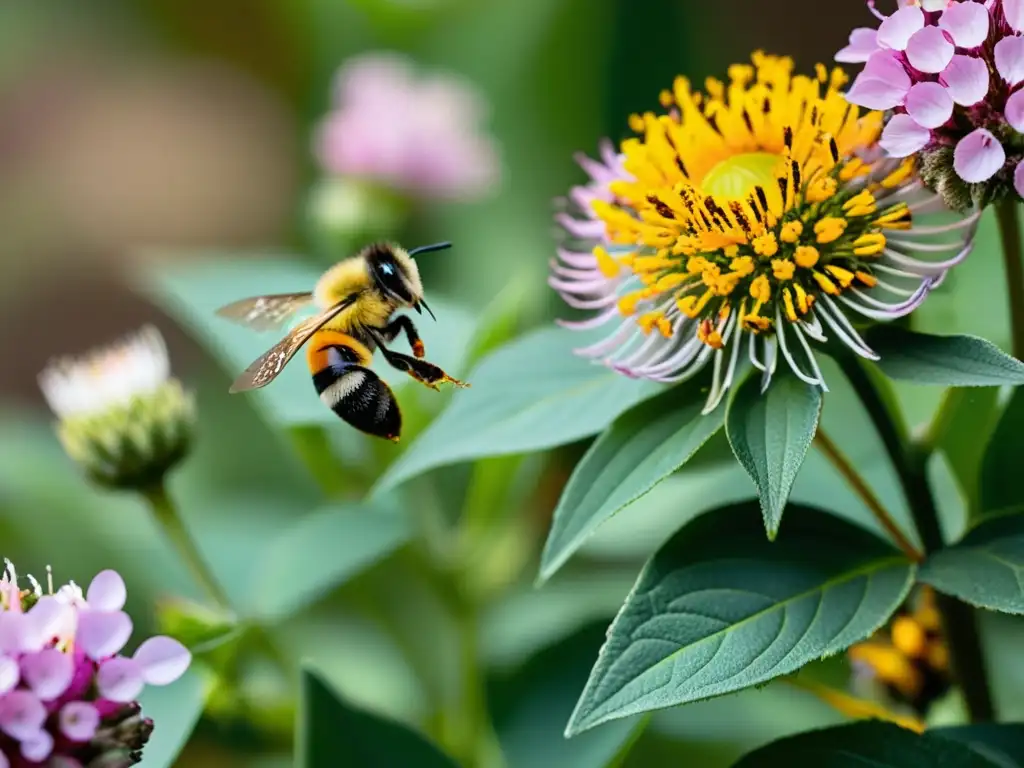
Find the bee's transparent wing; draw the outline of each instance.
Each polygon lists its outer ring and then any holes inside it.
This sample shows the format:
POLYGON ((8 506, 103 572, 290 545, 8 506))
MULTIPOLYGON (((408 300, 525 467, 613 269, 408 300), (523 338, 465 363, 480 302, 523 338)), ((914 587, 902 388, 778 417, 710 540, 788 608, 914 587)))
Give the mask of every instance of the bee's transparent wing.
POLYGON ((313 294, 309 292, 268 295, 248 298, 231 303, 217 310, 217 315, 258 331, 279 330, 300 310, 308 306, 313 300, 313 294))
POLYGON ((284 338, 256 360, 236 379, 228 391, 234 393, 264 387, 276 378, 295 354, 309 339, 316 331, 355 301, 356 296, 350 296, 318 315, 303 322, 291 331, 284 338))

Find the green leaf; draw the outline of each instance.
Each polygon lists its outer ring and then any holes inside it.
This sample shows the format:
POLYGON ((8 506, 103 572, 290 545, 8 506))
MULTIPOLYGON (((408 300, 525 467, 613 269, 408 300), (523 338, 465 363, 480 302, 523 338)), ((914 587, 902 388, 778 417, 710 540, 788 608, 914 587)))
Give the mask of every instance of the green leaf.
POLYGON ((804 383, 791 374, 784 373, 775 377, 766 392, 761 394, 759 377, 749 376, 735 392, 729 404, 726 419, 727 435, 734 454, 757 486, 765 526, 770 540, 775 538, 792 487, 817 429, 822 403, 821 391, 804 383))
POLYGON ((986 757, 999 768, 1024 768, 1024 723, 979 723, 970 725, 942 727, 930 730, 929 734, 962 742, 978 753, 986 757))
POLYGON ((153 732, 144 749, 143 765, 147 768, 171 768, 176 762, 179 754, 189 739, 203 712, 209 687, 201 669, 194 665, 180 678, 168 686, 147 686, 139 698, 144 716, 153 720, 155 725, 153 732))
MULTIPOLYGON (((1005 453, 995 452, 986 457, 986 448, 998 422, 999 414, 998 403, 999 389, 994 387, 979 388, 960 388, 949 390, 943 403, 942 410, 949 409, 949 416, 944 420, 936 445, 945 455, 972 512, 980 511, 982 502, 981 478, 986 471, 984 467, 986 461, 993 461, 997 465, 1006 457, 1005 453)), ((1024 423, 1024 406, 1020 406, 1020 420, 1024 423)), ((1012 488, 1009 484, 1004 484, 999 490, 1012 488)), ((1024 503, 1024 495, 1019 499, 1024 503)), ((990 492, 997 489, 990 487, 990 492)))
POLYGON ((647 718, 639 716, 623 719, 572 739, 565 739, 562 729, 587 678, 590 660, 597 653, 604 638, 604 624, 593 624, 545 649, 520 668, 513 677, 493 685, 488 697, 493 703, 495 727, 508 768, 536 768, 540 766, 570 766, 574 768, 603 768, 624 755, 643 729, 647 718))
POLYGON ((794 671, 809 661, 836 653, 876 631, 901 603, 913 582, 914 565, 874 535, 814 508, 791 505, 788 533, 773 543, 764 538, 754 501, 709 511, 683 528, 647 563, 616 619, 566 731, 570 736, 612 719, 730 693, 794 671))
MULTIPOLYGON (((1017 388, 1004 410, 984 451, 980 473, 980 510, 982 514, 1014 509, 1024 505, 1024 484, 1012 481, 1020 471, 1021 463, 1020 457, 1024 449, 1024 388, 1017 388)), ((978 446, 982 441, 976 432, 966 443, 978 446)))
POLYGON ((601 524, 648 492, 679 468, 722 426, 725 408, 720 405, 712 414, 700 415, 705 400, 697 386, 672 389, 620 416, 611 427, 594 442, 574 470, 559 501, 543 553, 540 571, 540 580, 549 579, 601 524))
POLYGON ((932 554, 921 567, 920 579, 941 591, 976 606, 1016 614, 1024 614, 1024 514, 1008 514, 984 520, 955 545, 932 554))
POLYGON ((317 671, 308 666, 302 670, 302 696, 296 742, 298 768, 336 768, 341 765, 364 766, 415 766, 419 768, 458 768, 454 762, 423 736, 401 724, 353 707, 342 701, 317 671))
POLYGON ((509 278, 509 281, 501 291, 489 304, 477 324, 476 330, 469 344, 466 356, 467 364, 473 366, 489 353, 512 341, 519 329, 522 318, 524 303, 532 288, 526 273, 521 271, 509 278))
MULTIPOLYGON (((284 332, 258 333, 215 315, 218 308, 241 298, 266 294, 311 290, 321 274, 316 268, 293 257, 260 258, 193 254, 174 254, 177 263, 142 269, 135 277, 136 286, 179 322, 216 355, 233 378, 280 339, 284 332)), ((272 384, 252 394, 276 419, 289 424, 318 423, 338 424, 338 418, 318 400, 304 361, 294 359, 272 384)), ((438 322, 422 321, 417 323, 430 360, 457 377, 461 372, 461 365, 473 326, 473 318, 467 311, 427 292, 438 322)), ((395 389, 409 385, 411 378, 390 368, 378 355, 371 367, 395 389)))
POLYGON ((892 379, 948 386, 994 386, 1024 383, 1024 364, 1004 353, 992 343, 979 337, 963 335, 943 336, 914 332, 891 325, 878 325, 866 334, 867 344, 881 356, 876 365, 892 379))
POLYGON ((747 755, 735 764, 733 768, 791 768, 795 766, 820 766, 824 768, 928 768, 997 768, 997 764, 965 745, 929 732, 921 735, 895 725, 878 721, 867 721, 807 732, 776 741, 747 755))
POLYGON ((335 504, 302 518, 273 541, 261 559, 262 565, 257 574, 247 613, 264 621, 276 621, 293 614, 368 566, 386 556, 412 537, 413 530, 409 517, 393 504, 335 504))
POLYGON ((530 452, 562 445, 600 432, 620 413, 663 388, 650 382, 634 380, 573 354, 573 349, 586 344, 589 335, 558 328, 546 328, 528 334, 488 355, 467 377, 473 388, 455 393, 450 405, 391 466, 375 487, 375 493, 389 489, 429 470, 474 458, 530 452))

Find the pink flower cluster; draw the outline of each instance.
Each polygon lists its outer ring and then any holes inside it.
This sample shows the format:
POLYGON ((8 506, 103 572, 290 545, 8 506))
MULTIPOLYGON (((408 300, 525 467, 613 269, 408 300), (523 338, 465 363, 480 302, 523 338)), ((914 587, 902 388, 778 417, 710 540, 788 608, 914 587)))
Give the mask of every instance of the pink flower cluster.
POLYGON ((895 111, 885 128, 880 143, 889 155, 902 158, 933 147, 954 147, 953 166, 957 175, 967 183, 987 182, 1008 166, 1013 169, 1014 187, 1024 196, 1024 74, 1024 0, 913 0, 887 16, 880 14, 869 0, 872 11, 882 20, 878 29, 855 28, 847 45, 835 57, 838 62, 866 64, 847 93, 848 101, 866 108, 895 111))
POLYGON ((188 650, 172 638, 157 636, 144 641, 131 657, 119 655, 131 635, 132 621, 122 609, 127 595, 123 579, 113 570, 102 571, 93 579, 85 595, 72 583, 49 595, 32 578, 33 589, 20 590, 14 568, 8 560, 0 590, 0 768, 20 768, 57 763, 63 768, 79 768, 102 759, 103 764, 132 765, 141 759, 140 752, 153 728, 152 722, 141 718, 137 698, 145 685, 167 685, 182 676, 192 660, 188 650))
POLYGON ((477 128, 485 113, 482 97, 468 84, 450 75, 417 76, 410 62, 394 54, 372 53, 347 61, 336 78, 336 109, 322 122, 316 141, 316 151, 323 168, 330 173, 368 180, 400 192, 424 197, 469 198, 481 195, 496 182, 499 172, 498 154, 493 140, 477 128))

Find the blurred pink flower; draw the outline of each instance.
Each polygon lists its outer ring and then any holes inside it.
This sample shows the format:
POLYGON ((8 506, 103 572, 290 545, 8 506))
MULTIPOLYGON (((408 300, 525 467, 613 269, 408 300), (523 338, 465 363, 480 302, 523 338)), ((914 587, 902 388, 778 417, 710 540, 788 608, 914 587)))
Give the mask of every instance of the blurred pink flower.
POLYGON ((497 182, 500 172, 497 148, 493 138, 480 129, 487 112, 482 95, 470 84, 450 74, 418 74, 409 60, 394 53, 369 53, 349 60, 338 73, 335 86, 335 107, 318 129, 315 148, 320 163, 328 173, 364 179, 412 196, 466 199, 482 196, 497 182))
POLYGON ((85 595, 73 582, 48 595, 30 576, 31 589, 20 589, 13 565, 9 561, 0 581, 0 766, 20 766, 61 760, 60 765, 84 765, 116 759, 116 765, 131 765, 141 761, 141 751, 154 727, 152 721, 142 717, 137 698, 145 685, 166 685, 181 677, 191 662, 191 653, 177 641, 163 636, 148 638, 131 657, 120 655, 132 632, 132 621, 123 610, 127 592, 121 576, 111 569, 101 572, 92 581, 85 595))
POLYGON ((1024 11, 1024 0, 903 0, 889 17, 877 11, 873 0, 867 0, 871 11, 882 21, 877 29, 859 28, 850 33, 849 44, 835 55, 838 62, 865 63, 846 96, 850 102, 873 109, 894 111, 883 132, 880 144, 892 157, 906 157, 922 151, 929 167, 928 154, 945 151, 958 178, 969 184, 995 183, 1001 187, 994 196, 1007 193, 1012 186, 1024 197, 1024 150, 1024 11))

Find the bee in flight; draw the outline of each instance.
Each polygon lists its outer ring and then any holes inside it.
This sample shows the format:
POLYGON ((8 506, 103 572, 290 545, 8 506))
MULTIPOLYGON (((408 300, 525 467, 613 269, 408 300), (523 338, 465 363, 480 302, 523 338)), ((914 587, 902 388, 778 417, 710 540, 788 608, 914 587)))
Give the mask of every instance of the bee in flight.
POLYGON ((401 429, 401 414, 390 387, 368 367, 377 348, 391 366, 435 390, 446 381, 462 388, 469 385, 453 378, 437 366, 424 360, 425 347, 410 316, 392 317, 400 309, 411 308, 435 317, 423 297, 423 288, 414 257, 419 254, 449 248, 452 244, 444 242, 407 251, 392 243, 375 243, 330 268, 318 281, 312 292, 267 295, 239 300, 219 309, 216 314, 258 331, 281 330, 297 311, 315 303, 320 310, 317 315, 299 324, 280 341, 251 364, 234 382, 229 391, 233 393, 264 387, 276 378, 301 347, 307 343, 307 363, 321 401, 353 427, 372 435, 398 441, 401 429), (403 331, 415 356, 410 356, 388 349, 388 345, 403 331))

